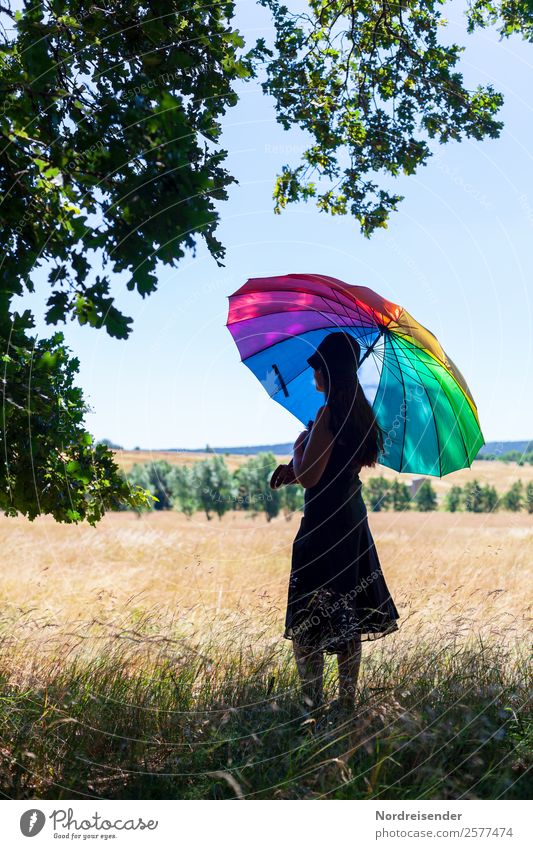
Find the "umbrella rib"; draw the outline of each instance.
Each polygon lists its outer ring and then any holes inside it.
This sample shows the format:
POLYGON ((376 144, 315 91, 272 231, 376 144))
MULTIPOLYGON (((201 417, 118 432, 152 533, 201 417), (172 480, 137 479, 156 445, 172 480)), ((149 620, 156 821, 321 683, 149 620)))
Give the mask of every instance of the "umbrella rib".
MULTIPOLYGON (((273 343, 257 350, 250 354, 243 360, 241 355, 241 362, 245 362, 245 360, 255 356, 276 346, 276 345, 284 343, 293 338, 302 337, 308 333, 329 329, 327 324, 320 327, 315 327, 310 330, 306 330, 301 333, 288 333, 287 331, 285 338, 280 339, 273 343)), ((346 332, 346 328, 356 329, 357 325, 343 325, 331 322, 330 326, 346 332)), ((326 315, 319 310, 314 310, 325 319, 329 321, 326 315)), ((369 331, 376 328, 369 326, 369 331)), ((239 351, 239 343, 235 340, 238 349, 239 351)), ((229 328, 231 333, 231 325, 229 328)))
POLYGON ((402 440, 402 445, 400 459, 400 469, 398 470, 401 474, 403 463, 404 455, 405 437, 407 426, 407 414, 406 416, 407 406, 406 393, 405 384, 401 367, 392 341, 391 340, 390 345, 393 352, 397 363, 402 384, 405 407, 406 407, 405 411, 404 426, 402 440))
MULTIPOLYGON (((470 468, 471 463, 468 450, 466 444, 463 433, 459 417, 454 413, 454 418, 461 437, 462 442, 466 460, 470 468)), ((445 387, 437 378, 435 378, 438 382, 453 412, 453 406, 451 402, 445 387)), ((471 408, 469 404, 467 404, 467 409, 473 414, 471 408)), ((462 392, 462 389, 455 379, 453 378, 461 390, 462 392)), ((464 393, 462 393, 462 394, 464 398, 464 393)))
POLYGON ((364 355, 361 359, 359 365, 360 366, 367 358, 373 352, 376 345, 383 335, 383 329, 380 328, 379 334, 371 345, 367 350, 364 355))
MULTIPOLYGON (((324 301, 331 302, 332 306, 341 305, 344 309, 348 311, 348 316, 352 319, 352 312, 359 320, 364 315, 368 315, 369 322, 368 326, 372 328, 376 324, 375 320, 371 315, 363 313, 359 307, 354 302, 353 310, 341 301, 337 299, 336 301, 321 294, 305 293, 307 292, 300 293, 296 290, 285 289, 287 290, 274 290, 277 292, 285 292, 288 294, 311 294, 311 296, 324 301)), ((226 322, 226 326, 230 327, 234 324, 238 324, 244 321, 257 318, 262 316, 252 316, 231 321, 230 323, 226 322)), ((262 315, 282 315, 289 310, 278 310, 270 313, 265 313, 262 315)), ((251 293, 236 293, 229 298, 245 297, 251 293)), ((289 311, 306 311, 308 310, 291 310, 289 311)), ((290 299, 286 303, 291 304, 290 299)), ((321 312, 319 309, 315 311, 321 312)))
MULTIPOLYGON (((422 377, 417 367, 417 363, 416 358, 410 359, 406 350, 405 353, 420 380, 420 385, 422 385, 432 411, 432 418, 436 437, 438 453, 439 477, 442 477, 442 471, 441 454, 439 434, 434 408, 425 384, 422 379, 422 377)), ((427 365, 426 368, 430 371, 427 365)))
POLYGON ((346 311, 346 306, 342 303, 337 294, 331 285, 330 286, 330 291, 335 297, 338 304, 346 311))
MULTIPOLYGON (((456 428, 458 429, 461 439, 464 451, 465 458, 469 466, 471 462, 459 419, 455 412, 449 396, 446 390, 445 385, 440 381, 436 375, 428 365, 424 364, 431 377, 436 380, 446 399, 452 411, 456 428)), ((410 361, 419 375, 417 364, 420 364, 420 360, 415 357, 410 361)), ((460 385, 451 372, 450 375, 461 392, 463 398, 466 397, 460 385)), ((437 358, 435 360, 436 364, 440 369, 445 370, 444 364, 437 358)), ((438 437, 437 418, 433 412, 438 441, 438 437)), ((422 383, 431 406, 433 411, 433 406, 430 399, 424 384, 422 383)), ((404 339, 405 344, 413 346, 408 340, 404 339)), ((442 472, 440 460, 440 449, 439 452, 439 468, 442 472)), ((471 410, 470 405, 467 408, 471 410)))

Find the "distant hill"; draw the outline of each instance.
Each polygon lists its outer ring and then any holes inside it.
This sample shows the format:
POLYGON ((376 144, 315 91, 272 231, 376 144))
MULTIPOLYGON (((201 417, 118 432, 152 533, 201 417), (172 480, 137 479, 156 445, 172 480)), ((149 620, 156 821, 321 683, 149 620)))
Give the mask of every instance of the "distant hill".
POLYGON ((165 450, 190 453, 202 453, 211 452, 217 454, 240 454, 249 455, 267 452, 271 452, 277 455, 291 454, 294 442, 287 443, 264 445, 229 447, 218 447, 204 446, 203 448, 191 449, 184 448, 168 449, 160 449, 165 450))
POLYGON ((483 456, 488 454, 497 456, 512 451, 520 452, 521 454, 531 452, 533 451, 533 440, 525 440, 521 441, 511 441, 489 442, 481 448, 478 454, 478 458, 482 458, 483 456))
MULTIPOLYGON (((251 455, 266 452, 271 452, 276 455, 284 455, 292 453, 293 442, 287 443, 249 446, 213 447, 205 446, 202 448, 192 449, 180 448, 163 450, 191 453, 204 453, 208 450, 216 454, 240 454, 251 455)), ((509 441, 489 442, 481 448, 477 456, 480 459, 487 455, 494 455, 498 456, 506 453, 510 451, 516 451, 522 453, 526 453, 533 450, 533 440, 525 440, 521 441, 509 441)))

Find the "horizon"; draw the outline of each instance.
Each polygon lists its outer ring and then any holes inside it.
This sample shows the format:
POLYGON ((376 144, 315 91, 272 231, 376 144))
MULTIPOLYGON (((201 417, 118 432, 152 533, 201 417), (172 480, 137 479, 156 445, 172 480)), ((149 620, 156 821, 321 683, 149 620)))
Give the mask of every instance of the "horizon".
MULTIPOLYGON (((230 446, 225 445, 221 446, 215 445, 208 443, 203 447, 196 447, 192 448, 180 446, 176 447, 165 447, 151 448, 138 445, 132 447, 128 447, 121 445, 108 437, 102 437, 99 441, 107 440, 117 446, 114 450, 130 451, 159 452, 178 452, 201 453, 207 453, 207 449, 212 452, 230 452, 237 449, 241 454, 246 449, 257 449, 261 448, 268 449, 290 446, 293 443, 289 440, 270 443, 243 444, 230 446)), ((487 449, 487 446, 504 446, 533 443, 533 439, 515 439, 513 440, 489 440, 483 445, 478 454, 487 449)))

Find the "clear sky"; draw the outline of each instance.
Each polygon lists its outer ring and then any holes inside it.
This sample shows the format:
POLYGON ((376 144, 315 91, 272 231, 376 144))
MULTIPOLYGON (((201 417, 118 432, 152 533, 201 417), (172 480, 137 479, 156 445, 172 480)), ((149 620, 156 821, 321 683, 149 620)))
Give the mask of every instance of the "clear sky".
MULTIPOLYGON (((230 200, 219 204, 221 222, 217 235, 227 249, 224 269, 218 267, 202 244, 174 270, 161 266, 158 291, 144 300, 117 281, 118 303, 135 321, 129 341, 111 340, 104 332, 71 324, 57 326, 81 362, 79 381, 93 410, 86 423, 97 438, 107 437, 126 447, 156 448, 253 445, 293 440, 302 429, 298 421, 272 400, 241 361, 227 327, 227 297, 249 278, 300 272, 328 274, 354 284, 366 285, 405 308, 434 333, 467 380, 477 405, 485 440, 533 439, 532 263, 533 259, 532 76, 533 46, 516 37, 502 41, 490 30, 467 36, 463 16, 464 2, 447 3, 445 39, 467 45, 460 64, 468 88, 490 81, 506 98, 501 115, 506 124, 500 139, 436 145, 430 163, 416 175, 396 180, 398 191, 406 196, 387 227, 367 241, 352 218, 326 216, 311 203, 294 205, 279 216, 274 215, 271 196, 275 177, 285 162, 295 162, 308 137, 297 128, 287 132, 276 122, 273 100, 263 95, 257 80, 240 86, 240 103, 225 115, 222 145, 230 152, 225 167, 240 181, 229 188, 230 200)), ((238 26, 250 46, 259 34, 272 35, 268 13, 250 0, 238 1, 238 26)), ((41 312, 46 293, 44 285, 36 295, 24 297, 25 304, 41 312)), ((38 332, 49 336, 53 329, 38 322, 38 332)), ((289 0, 292 9, 306 4, 289 0)))

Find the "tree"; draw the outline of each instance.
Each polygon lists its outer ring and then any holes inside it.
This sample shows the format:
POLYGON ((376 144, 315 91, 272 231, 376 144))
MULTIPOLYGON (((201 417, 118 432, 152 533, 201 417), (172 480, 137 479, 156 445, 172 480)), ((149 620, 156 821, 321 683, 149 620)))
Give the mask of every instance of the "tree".
POLYGON ((502 499, 502 503, 505 509, 515 512, 520 511, 524 505, 524 498, 522 481, 520 480, 515 482, 505 494, 502 499))
POLYGON ((248 460, 240 466, 236 473, 236 479, 239 490, 239 497, 245 509, 251 510, 254 515, 261 511, 265 511, 268 521, 277 516, 281 507, 283 496, 281 490, 270 490, 269 483, 271 475, 278 463, 274 454, 270 452, 262 452, 248 460))
POLYGON ((377 477, 371 477, 363 486, 364 499, 372 511, 377 512, 387 509, 390 503, 391 494, 390 493, 390 483, 382 476, 377 477))
POLYGON ((456 512, 460 507, 462 499, 462 491, 461 486, 453 485, 449 491, 446 494, 444 501, 444 506, 446 511, 452 512, 456 512))
POLYGON ((415 502, 418 510, 424 512, 433 511, 437 509, 437 498, 433 487, 430 482, 426 480, 420 486, 415 497, 415 502))
POLYGON ((527 484, 526 489, 525 505, 526 509, 529 514, 533 513, 533 481, 527 484))
POLYGON ((463 498, 465 509, 469 512, 483 512, 484 508, 483 503, 483 498, 482 489, 477 479, 473 479, 473 480, 465 484, 463 492, 463 498))
POLYGON ((481 488, 481 498, 482 508, 484 512, 493 512, 498 508, 499 498, 496 488, 490 485, 486 485, 481 488))
POLYGON ((497 26, 501 37, 508 37, 514 33, 521 33, 526 40, 533 41, 533 5, 530 0, 481 0, 471 0, 467 13, 468 25, 468 31, 471 32, 477 27, 497 26))
POLYGON ((117 450, 123 450, 123 446, 115 443, 111 440, 107 438, 104 438, 98 441, 99 444, 101 444, 105 445, 111 449, 116 451, 117 450))
POLYGON ((390 214, 404 197, 390 190, 390 177, 413 174, 432 156, 431 143, 499 137, 503 124, 495 118, 504 98, 489 85, 478 85, 472 92, 465 88, 462 75, 455 68, 464 48, 457 44, 440 44, 440 28, 445 22, 439 10, 440 0, 377 0, 310 0, 308 14, 298 14, 276 0, 260 0, 261 4, 270 9, 277 32, 274 51, 261 42, 259 48, 270 57, 262 85, 264 92, 274 96, 278 122, 287 130, 297 125, 312 137, 299 165, 284 165, 275 185, 274 197, 278 213, 290 203, 315 197, 319 210, 335 214, 352 214, 358 221, 364 236, 369 236, 379 227, 385 227, 390 214))
POLYGON ((231 508, 234 497, 234 489, 232 477, 225 463, 224 458, 218 455, 214 455, 208 459, 194 464, 193 469, 193 479, 198 500, 205 512, 208 520, 211 520, 211 513, 216 513, 220 519, 224 513, 231 508))
POLYGON ((293 514, 302 510, 304 505, 304 489, 298 484, 291 484, 283 487, 282 490, 282 502, 284 515, 287 521, 291 519, 293 514))
POLYGON ((166 461, 160 460, 154 462, 143 464, 134 464, 129 473, 128 477, 131 482, 147 489, 152 495, 154 499, 153 509, 159 511, 172 509, 171 483, 169 479, 172 472, 172 466, 166 461))
POLYGON ((57 333, 48 340, 33 339, 29 347, 26 332, 33 324, 31 316, 26 312, 18 316, 17 325, 11 328, 8 345, 2 356, 2 408, 1 431, 3 446, 0 468, 0 507, 8 517, 21 513, 32 520, 41 513, 51 514, 56 520, 69 523, 85 520, 94 526, 106 510, 117 509, 120 504, 136 509, 142 509, 150 504, 149 494, 128 481, 117 465, 109 447, 101 443, 94 444, 92 437, 83 426, 83 419, 87 409, 81 390, 73 384, 80 363, 63 343, 63 334, 57 333))
POLYGON ((390 492, 390 497, 393 510, 398 511, 406 510, 410 508, 411 498, 410 491, 406 484, 395 479, 392 484, 390 492))
POLYGON ((228 186, 236 180, 222 166, 227 152, 220 147, 220 117, 238 100, 233 84, 254 74, 250 58, 239 55, 244 40, 231 25, 234 3, 192 4, 183 0, 162 0, 157 4, 131 2, 95 5, 87 0, 36 0, 15 11, 6 0, 0 10, 1 27, 0 193, 2 200, 0 299, 0 345, 4 363, 1 438, 5 447, 0 472, 0 505, 8 515, 50 513, 59 521, 97 520, 112 504, 140 505, 141 493, 130 489, 106 446, 94 446, 82 423, 86 408, 82 393, 72 384, 78 361, 70 363, 60 335, 38 341, 29 331, 36 324, 28 310, 22 316, 12 310, 12 297, 34 291, 37 276, 48 280, 46 322, 53 325, 71 318, 124 339, 130 334, 132 320, 117 308, 111 289, 111 275, 121 274, 127 289, 144 297, 157 289, 156 263, 175 265, 201 239, 219 266, 225 250, 215 236, 219 217, 214 202, 226 199, 228 186))
POLYGON ((129 333, 132 320, 119 312, 110 293, 110 273, 123 273, 126 286, 144 296, 157 289, 156 263, 175 264, 202 239, 219 266, 225 250, 215 236, 219 218, 214 201, 227 198, 227 187, 236 180, 221 166, 228 152, 217 146, 221 131, 220 118, 238 99, 233 84, 254 74, 249 57, 237 55, 245 41, 231 26, 234 3, 192 4, 183 0, 161 0, 157 5, 128 1, 100 7, 86 0, 39 0, 14 13, 4 3, 2 13, 11 17, 11 38, 4 29, 0 83, 5 96, 0 122, 2 141, 0 187, 9 203, 3 204, 2 280, 5 299, 33 287, 32 277, 38 265, 50 264, 48 279, 53 291, 48 300, 47 320, 54 324, 70 316, 124 339, 129 333), (97 254, 104 274, 93 274, 97 254))
POLYGON ((196 510, 199 506, 197 494, 195 488, 195 482, 192 468, 188 466, 174 466, 168 476, 168 483, 172 497, 173 506, 179 508, 189 519, 196 510))

